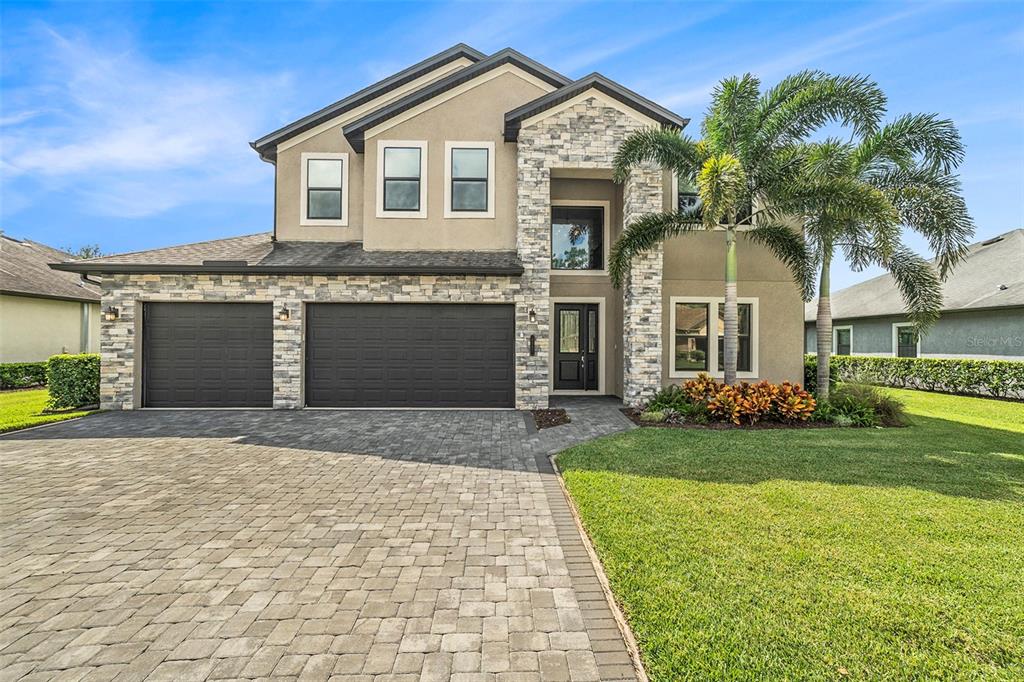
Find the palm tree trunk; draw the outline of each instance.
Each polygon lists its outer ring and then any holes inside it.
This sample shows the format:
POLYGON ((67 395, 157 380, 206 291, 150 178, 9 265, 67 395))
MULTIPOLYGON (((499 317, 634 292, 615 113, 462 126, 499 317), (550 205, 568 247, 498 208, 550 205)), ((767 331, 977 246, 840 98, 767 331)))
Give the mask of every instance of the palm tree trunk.
POLYGON ((817 365, 817 397, 819 401, 827 401, 829 396, 830 380, 830 357, 832 353, 832 321, 830 303, 830 265, 832 254, 832 246, 824 243, 823 248, 822 270, 820 276, 819 292, 816 321, 817 365))
MULTIPOLYGON (((726 229, 726 241, 727 247, 726 256, 725 279, 724 342, 723 346, 724 358, 724 381, 728 384, 736 383, 738 340, 737 267, 735 225, 728 225, 726 229)), ((717 320, 713 323, 717 326, 717 320)))

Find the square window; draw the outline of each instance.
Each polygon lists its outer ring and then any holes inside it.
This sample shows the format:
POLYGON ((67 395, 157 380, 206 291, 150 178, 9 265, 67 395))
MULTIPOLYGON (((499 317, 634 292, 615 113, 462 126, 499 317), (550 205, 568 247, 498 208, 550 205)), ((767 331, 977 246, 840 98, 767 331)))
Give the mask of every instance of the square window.
POLYGON ((342 161, 329 159, 308 159, 307 178, 308 187, 313 188, 329 188, 340 189, 342 185, 342 161))
POLYGON ((307 217, 313 219, 341 219, 341 205, 342 203, 340 190, 318 190, 310 189, 308 192, 308 198, 307 217))
POLYGON ((552 212, 551 237, 552 260, 551 267, 555 270, 604 270, 604 212, 602 208, 582 207, 553 207, 552 212))

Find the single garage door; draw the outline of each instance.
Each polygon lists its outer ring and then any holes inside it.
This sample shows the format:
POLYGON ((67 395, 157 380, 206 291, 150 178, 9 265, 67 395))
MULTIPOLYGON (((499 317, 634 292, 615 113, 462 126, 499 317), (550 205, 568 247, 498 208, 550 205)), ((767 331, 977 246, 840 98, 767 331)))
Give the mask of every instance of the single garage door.
POLYGON ((145 303, 143 313, 143 345, 144 405, 148 407, 268 407, 272 405, 273 381, 273 311, 270 303, 145 303))
POLYGON ((352 407, 512 407, 514 403, 514 307, 510 305, 464 304, 341 304, 325 303, 306 306, 306 401, 309 406, 352 407))

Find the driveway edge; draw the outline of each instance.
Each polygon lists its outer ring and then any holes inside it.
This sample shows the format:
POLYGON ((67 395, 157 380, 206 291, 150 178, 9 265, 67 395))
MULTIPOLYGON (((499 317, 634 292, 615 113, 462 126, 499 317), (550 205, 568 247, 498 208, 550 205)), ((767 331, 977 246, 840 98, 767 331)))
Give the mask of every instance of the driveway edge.
POLYGON ((571 580, 579 602, 585 624, 597 662, 601 680, 624 680, 648 682, 635 637, 610 588, 610 584, 568 492, 557 466, 556 454, 546 456, 537 455, 538 470, 544 475, 543 483, 571 580))

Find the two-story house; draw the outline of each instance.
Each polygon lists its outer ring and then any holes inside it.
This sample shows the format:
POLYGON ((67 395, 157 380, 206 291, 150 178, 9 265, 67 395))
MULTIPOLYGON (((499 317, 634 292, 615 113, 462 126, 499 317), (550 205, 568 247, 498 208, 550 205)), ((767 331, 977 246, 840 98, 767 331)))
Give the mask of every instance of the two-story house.
MULTIPOLYGON (((274 232, 55 265, 59 269, 103 275, 102 398, 103 408, 271 406, 540 408, 555 394, 612 394, 634 404, 666 383, 721 369, 724 238, 714 232, 678 238, 634 261, 628 287, 613 289, 607 274, 608 250, 631 219, 681 202, 671 177, 654 166, 637 170, 622 185, 612 182, 612 156, 628 133, 646 126, 686 127, 687 120, 596 73, 574 81, 508 48, 488 56, 461 43, 259 139, 251 147, 276 169, 274 232)), ((785 267, 760 247, 743 242, 740 252, 740 377, 800 380, 803 303, 785 267)))

